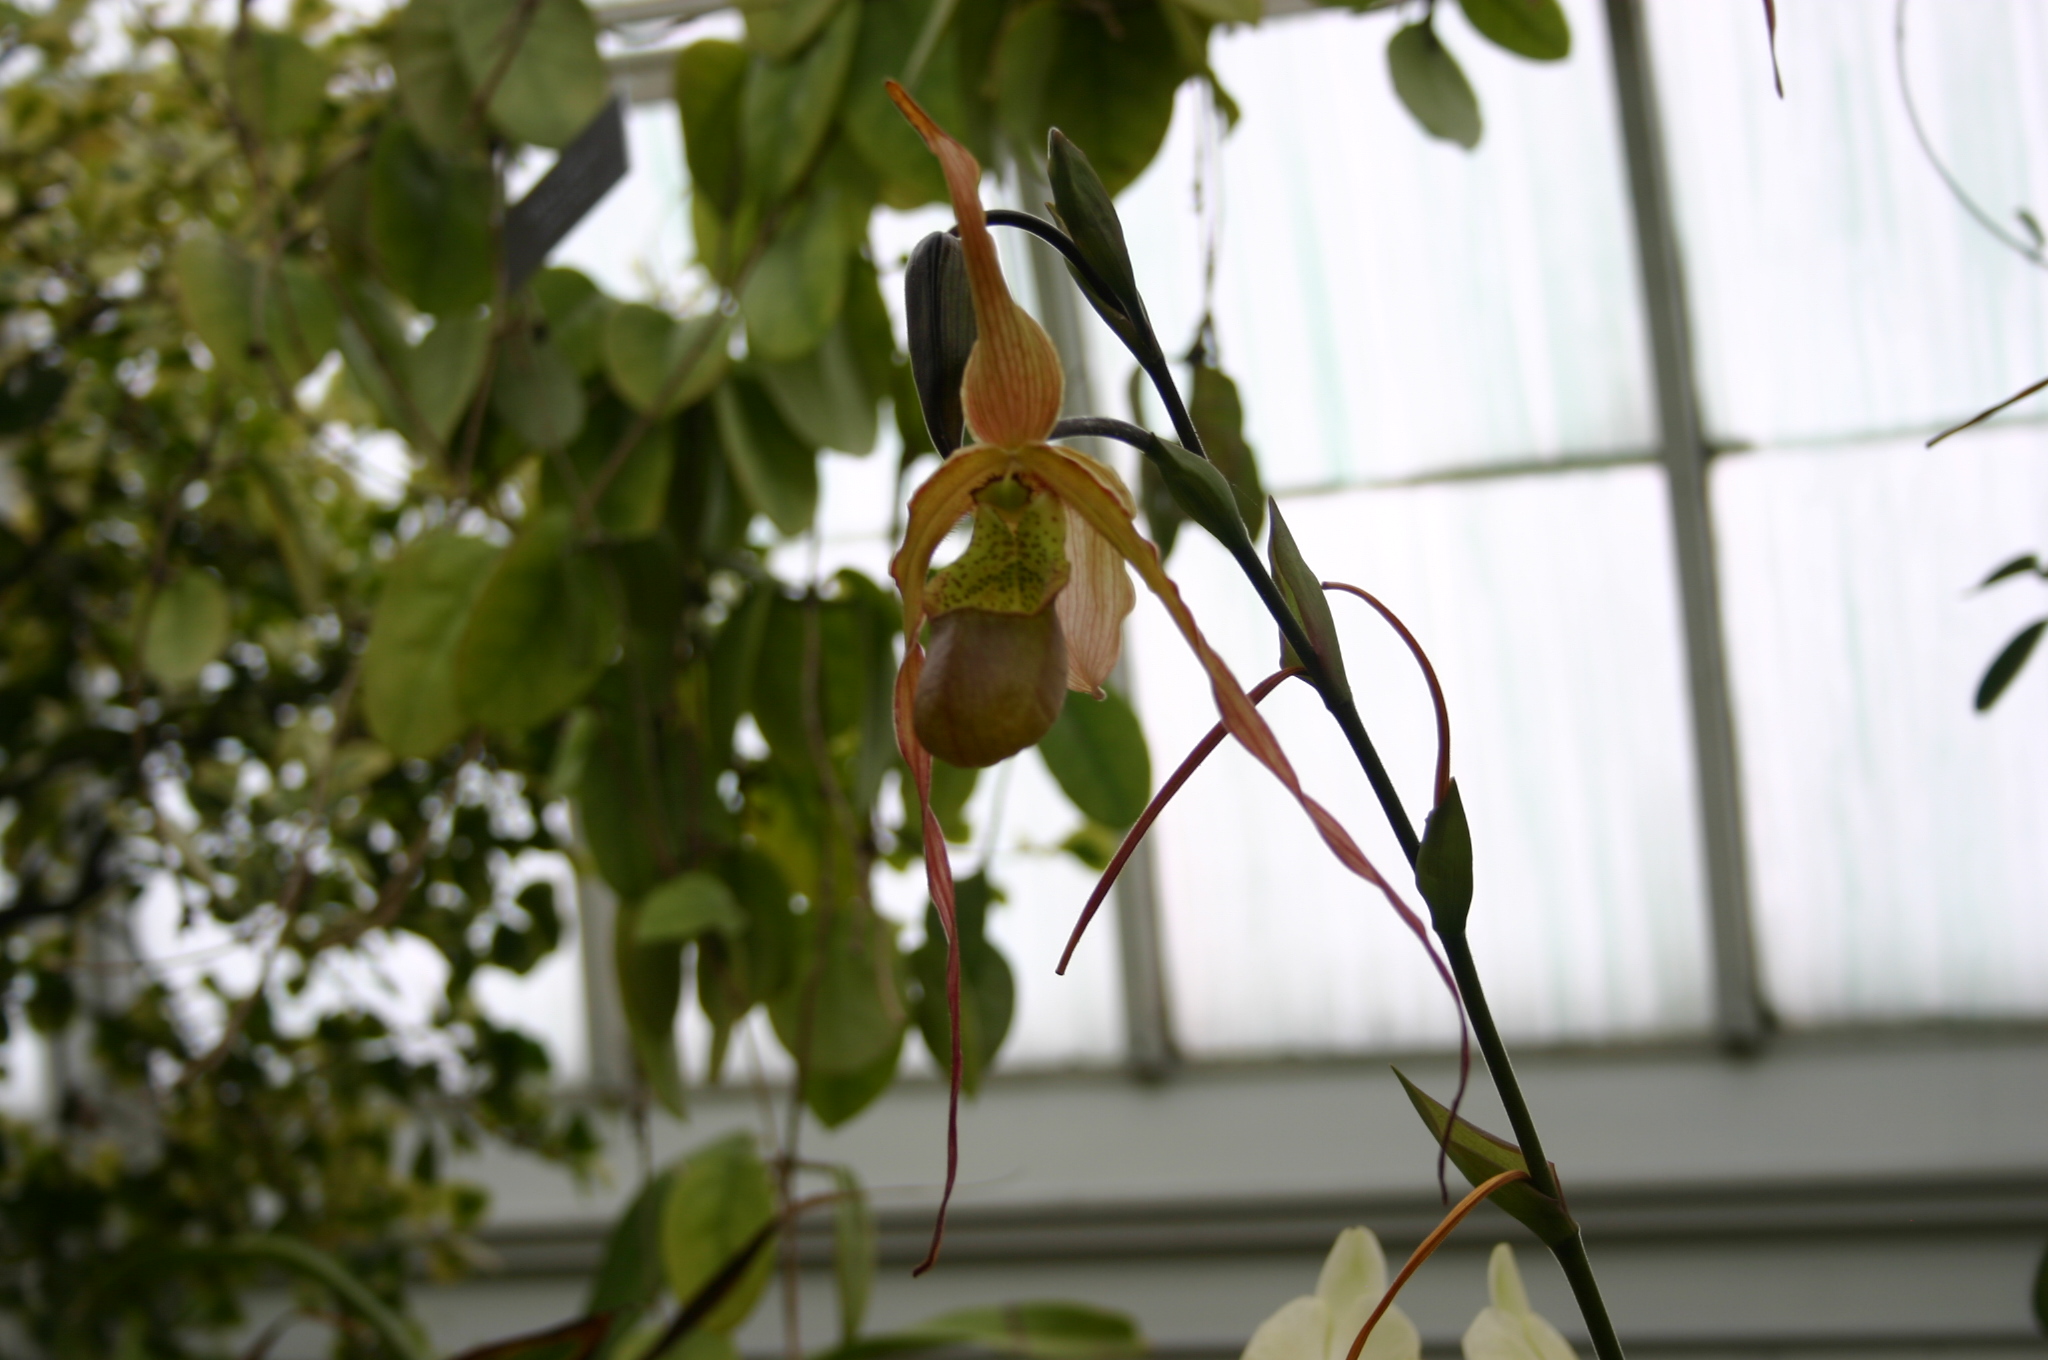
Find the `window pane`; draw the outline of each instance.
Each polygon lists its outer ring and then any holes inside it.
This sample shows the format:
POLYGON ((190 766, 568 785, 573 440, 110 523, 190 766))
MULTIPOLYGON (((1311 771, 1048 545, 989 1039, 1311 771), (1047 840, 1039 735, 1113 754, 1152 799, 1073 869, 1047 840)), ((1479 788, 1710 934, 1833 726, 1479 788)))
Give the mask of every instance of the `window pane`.
MULTIPOLYGON (((1475 834, 1478 890, 1471 927, 1497 1017, 1520 1039, 1611 1037, 1691 1029, 1705 1020, 1706 954, 1675 599, 1659 472, 1637 468, 1293 500, 1286 509, 1298 540, 1321 575, 1364 583, 1403 615, 1435 659, 1453 713, 1455 766, 1475 834)), ((1418 948, 1376 894, 1338 869, 1275 782, 1233 748, 1225 748, 1191 783, 1160 824, 1159 854, 1176 1020, 1187 1049, 1202 1055, 1448 1042, 1455 1034, 1454 1011, 1418 948)), ((1427 809, 1435 736, 1427 692, 1405 652, 1361 603, 1336 601, 1350 675, 1368 724, 1413 813, 1427 809)), ((1266 705, 1300 772, 1404 892, 1411 880, 1350 753, 1308 690, 1293 686, 1266 705)), ((1210 636, 1248 682, 1275 666, 1274 632, 1231 563, 1192 533, 1171 564, 1210 636)), ((1188 750, 1215 717, 1205 686, 1156 609, 1140 608, 1136 630, 1142 704, 1161 764, 1188 750)))
MULTIPOLYGON (((2041 308, 2043 276, 1968 218, 1916 145, 1898 87, 1892 0, 1799 7, 1779 30, 1787 98, 1773 97, 1763 27, 1755 6, 1658 2, 1651 22, 1707 423, 1716 439, 1764 444, 1899 431, 1957 421, 2048 373, 2048 313, 2041 308)), ((2014 209, 2048 203, 2048 11, 2035 4, 1982 2, 1969 5, 1917 5, 1909 11, 1907 55, 1916 100, 1931 141, 1968 190, 2011 234, 2024 235, 2014 209)))
MULTIPOLYGON (((1601 14, 1596 3, 1570 3, 1575 54, 1558 66, 1520 61, 1477 37, 1452 7, 1438 7, 1437 24, 1481 97, 1487 129, 1474 153, 1425 136, 1390 92, 1384 50, 1397 20, 1323 11, 1219 35, 1212 47, 1217 72, 1244 108, 1242 122, 1223 143, 1222 228, 1216 307, 1222 360, 1244 389, 1250 433, 1272 487, 1287 489, 1410 475, 1452 466, 1647 448, 1653 440, 1634 261, 1601 14)), ((1201 313, 1202 237, 1191 192, 1202 95, 1188 87, 1164 153, 1119 203, 1151 314, 1168 349, 1186 348, 1201 313)), ((1106 330, 1093 326, 1101 391, 1121 404, 1129 364, 1106 330)))
POLYGON ((2048 504, 2048 435, 2020 429, 1986 432, 1929 452, 1913 441, 1858 446, 1845 452, 1768 452, 1721 461, 1713 480, 1742 751, 1762 957, 1772 1002, 1790 1020, 1812 1022, 1879 1016, 2048 1013, 2048 842, 2039 815, 2048 802, 2048 772, 2039 757, 2039 735, 2048 724, 2048 668, 2038 659, 1988 717, 1972 713, 1972 694, 1987 663, 2019 628, 2048 610, 2039 582, 2015 581, 1978 596, 1969 589, 2000 561, 2043 545, 2042 505, 2048 504))

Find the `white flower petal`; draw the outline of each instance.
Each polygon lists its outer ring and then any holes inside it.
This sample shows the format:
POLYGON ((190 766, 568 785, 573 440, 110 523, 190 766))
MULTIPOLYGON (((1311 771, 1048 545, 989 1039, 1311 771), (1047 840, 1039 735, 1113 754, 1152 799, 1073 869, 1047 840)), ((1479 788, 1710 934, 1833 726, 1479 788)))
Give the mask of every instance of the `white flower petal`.
POLYGON ((1490 1306, 1481 1311, 1463 1337, 1464 1360, 1578 1360, 1574 1350, 1548 1321, 1533 1312, 1513 1312, 1490 1306))
POLYGON ((1329 1328, 1329 1312, 1320 1299, 1303 1295, 1287 1303, 1260 1325, 1243 1352, 1241 1360, 1323 1360, 1325 1341, 1329 1328))
POLYGON ((1494 1307, 1515 1313, 1528 1313, 1532 1311, 1513 1250, 1507 1243, 1498 1243, 1491 1253, 1488 1268, 1489 1296, 1494 1307))
POLYGON ((1367 1312, 1385 1292, 1387 1275, 1385 1255, 1376 1237, 1368 1228, 1352 1227, 1340 1233, 1324 1262, 1319 1278, 1316 1293, 1335 1312, 1340 1311, 1354 1299, 1367 1298, 1367 1312))
MULTIPOLYGON (((1419 1360, 1421 1343, 1418 1330, 1398 1306, 1393 1306, 1379 1319, 1358 1360, 1419 1360)), ((1324 1360, 1347 1360, 1350 1346, 1382 1296, 1379 1291, 1347 1302, 1343 1308, 1333 1310, 1324 1360)))

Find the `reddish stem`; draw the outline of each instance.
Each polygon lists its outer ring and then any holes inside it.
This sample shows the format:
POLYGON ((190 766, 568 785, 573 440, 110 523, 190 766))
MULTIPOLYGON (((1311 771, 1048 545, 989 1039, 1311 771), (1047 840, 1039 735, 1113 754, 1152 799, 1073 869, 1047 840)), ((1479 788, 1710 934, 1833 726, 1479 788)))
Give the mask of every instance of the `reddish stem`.
POLYGON ((1446 795, 1450 778, 1450 727, 1446 702, 1437 675, 1426 653, 1413 634, 1390 608, 1364 589, 1347 583, 1327 581, 1321 583, 1323 589, 1347 592, 1367 602, 1390 624, 1403 640, 1420 666, 1430 691, 1436 715, 1438 742, 1434 801, 1439 804, 1446 795))

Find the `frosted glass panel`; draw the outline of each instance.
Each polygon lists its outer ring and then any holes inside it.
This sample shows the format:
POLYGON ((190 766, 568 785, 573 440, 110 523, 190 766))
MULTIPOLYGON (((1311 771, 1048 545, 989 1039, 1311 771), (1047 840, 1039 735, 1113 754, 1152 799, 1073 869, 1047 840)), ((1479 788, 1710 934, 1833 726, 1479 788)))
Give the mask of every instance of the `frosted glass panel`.
MULTIPOLYGON (((1471 930, 1497 1016, 1520 1039, 1600 1038, 1694 1029, 1705 1019, 1706 953, 1675 600, 1659 473, 1645 467, 1602 472, 1296 499, 1286 509, 1305 554, 1322 576, 1361 582, 1404 615, 1436 659, 1453 713, 1454 763, 1475 833, 1478 887, 1471 930)), ((1455 1035, 1455 1013, 1418 947, 1375 893, 1340 871, 1272 779, 1234 748, 1225 748, 1193 781, 1160 824, 1158 847, 1176 1020, 1186 1048, 1201 1055, 1445 1043, 1455 1035)), ((1362 604, 1338 601, 1349 671, 1368 723, 1413 812, 1426 810, 1435 739, 1426 690, 1406 654, 1362 604)), ((1395 883, 1409 882, 1364 780, 1312 692, 1292 686, 1266 704, 1308 787, 1337 812, 1395 883)), ((1247 682, 1275 666, 1274 631, 1233 566, 1207 541, 1189 534, 1171 563, 1206 630, 1247 682)), ((1204 685, 1156 607, 1141 606, 1135 630, 1142 708, 1161 764, 1175 760, 1214 719, 1204 685)))
MULTIPOLYGON (((1679 2, 1653 4, 1651 22, 1708 428, 1718 439, 1763 444, 1900 431, 1954 422, 2048 373, 2048 277, 1990 238, 1951 197, 1917 147, 1900 98, 1895 65, 1893 0, 1846 0, 1791 9, 1779 31, 1787 98, 1773 97, 1762 21, 1755 5, 1679 2)), ((2027 2, 1917 5, 1908 10, 1908 55, 1915 97, 1933 143, 1975 198, 2017 235, 2016 207, 2048 203, 2048 9, 2027 2)))
MULTIPOLYGON (((1224 365, 1239 380, 1270 487, 1295 488, 1410 475, 1454 466, 1647 447, 1652 440, 1644 345, 1603 24, 1597 4, 1570 3, 1575 55, 1556 66, 1510 58, 1474 34, 1452 6, 1439 6, 1436 20, 1482 98, 1487 130, 1475 153, 1424 136, 1390 93, 1384 53, 1393 15, 1305 14, 1220 36, 1212 45, 1216 70, 1243 107, 1243 120, 1224 144, 1217 319, 1224 365)), ((1152 315, 1170 353, 1186 349, 1201 311, 1202 235, 1191 196, 1201 96, 1188 87, 1161 158, 1118 202, 1152 315)), ((1121 407, 1128 361, 1105 329, 1092 327, 1100 390, 1121 407)))
POLYGON ((1970 701, 1985 664, 2020 626, 2048 610, 2048 592, 2022 581, 1976 596, 1969 588, 2002 559, 2048 544, 2048 435, 2026 428, 1985 433, 1931 452, 1905 441, 1832 452, 1767 453, 1725 460, 1714 473, 1730 652, 1738 708, 1762 958, 1772 1004, 1795 1022, 1944 1014, 2048 1014, 2048 777, 2039 738, 2048 725, 2048 671, 2036 664, 1987 718, 1973 714, 1970 701))

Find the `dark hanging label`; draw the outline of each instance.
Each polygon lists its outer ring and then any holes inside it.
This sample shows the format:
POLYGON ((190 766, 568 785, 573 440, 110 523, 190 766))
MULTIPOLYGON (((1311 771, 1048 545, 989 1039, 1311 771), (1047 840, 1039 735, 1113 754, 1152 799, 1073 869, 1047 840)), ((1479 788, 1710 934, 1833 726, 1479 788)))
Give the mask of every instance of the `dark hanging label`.
POLYGON ((623 178, 628 167, 623 100, 616 96, 561 152, 557 161, 536 186, 507 211, 503 238, 507 291, 516 291, 544 262, 549 251, 623 178))

